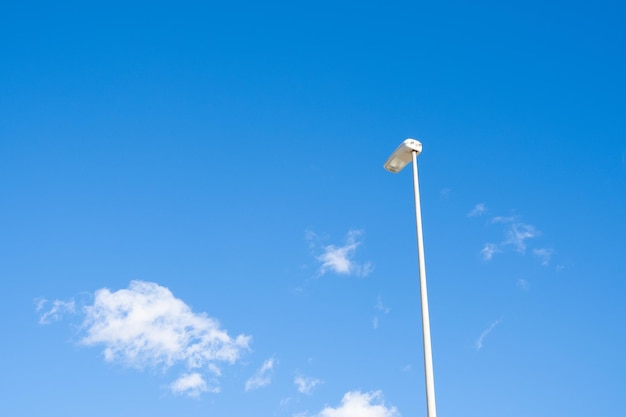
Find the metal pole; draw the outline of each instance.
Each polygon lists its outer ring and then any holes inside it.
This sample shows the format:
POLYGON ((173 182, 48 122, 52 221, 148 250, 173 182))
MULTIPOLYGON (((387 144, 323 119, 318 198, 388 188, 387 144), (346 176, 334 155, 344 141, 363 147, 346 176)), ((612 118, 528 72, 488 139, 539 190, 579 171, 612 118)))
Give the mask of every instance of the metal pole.
POLYGON ((425 267, 421 213, 418 177, 417 152, 412 151, 415 204, 416 224, 418 253, 419 273, 421 303, 422 321, 425 380, 427 403, 427 417, 436 417, 436 413, 434 383, 434 377, 430 331, 430 327, 425 267))

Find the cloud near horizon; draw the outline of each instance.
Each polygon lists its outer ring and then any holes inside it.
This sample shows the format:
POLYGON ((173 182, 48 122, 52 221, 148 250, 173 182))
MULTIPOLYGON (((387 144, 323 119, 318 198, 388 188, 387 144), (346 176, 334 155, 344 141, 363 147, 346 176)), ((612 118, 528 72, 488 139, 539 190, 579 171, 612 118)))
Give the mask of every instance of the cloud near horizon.
POLYGON ((249 347, 251 336, 242 335, 233 338, 222 328, 217 320, 202 313, 194 313, 188 305, 174 296, 169 289, 152 282, 131 281, 128 288, 112 292, 108 287, 95 291, 93 304, 83 307, 84 319, 80 328, 82 335, 79 343, 85 346, 102 346, 105 360, 141 370, 147 367, 161 367, 165 370, 175 365, 180 365, 188 371, 169 386, 173 393, 194 396, 206 391, 215 392, 220 391, 217 386, 209 387, 200 372, 208 372, 215 377, 221 374, 216 364, 222 362, 234 364, 249 347))
POLYGON ((336 408, 328 406, 314 417, 399 417, 400 415, 396 407, 392 406, 388 407, 384 404, 381 391, 376 391, 364 393, 357 391, 352 391, 345 394, 341 401, 341 405, 336 408))

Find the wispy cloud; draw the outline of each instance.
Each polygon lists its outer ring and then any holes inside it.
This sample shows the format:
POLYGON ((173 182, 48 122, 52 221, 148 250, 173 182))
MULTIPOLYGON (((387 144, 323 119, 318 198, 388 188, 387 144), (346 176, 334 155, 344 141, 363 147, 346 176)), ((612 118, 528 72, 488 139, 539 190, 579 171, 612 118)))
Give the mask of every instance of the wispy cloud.
MULTIPOLYGON (((515 216, 496 216, 491 219, 491 224, 499 224, 503 225, 503 231, 504 235, 503 240, 497 243, 490 242, 485 244, 481 250, 481 254, 484 260, 491 260, 495 254, 510 251, 517 252, 523 254, 526 252, 528 239, 534 238, 539 236, 542 233, 532 225, 523 223, 515 216)), ((547 255, 545 252, 539 252, 543 255, 547 255)))
POLYGON ((483 203, 479 203, 466 215, 469 217, 477 217, 482 215, 486 213, 487 209, 485 204, 483 203))
MULTIPOLYGON (((149 367, 159 367, 166 370, 175 365, 180 365, 188 371, 169 386, 173 393, 197 396, 206 391, 217 392, 219 387, 209 387, 201 373, 208 372, 215 376, 221 375, 216 363, 235 363, 248 348, 251 336, 240 335, 233 338, 220 326, 219 322, 203 313, 194 313, 189 306, 172 294, 170 290, 155 283, 140 281, 131 281, 128 288, 115 291, 104 288, 95 292, 92 304, 82 308, 83 321, 80 327, 81 336, 80 343, 86 346, 102 346, 105 360, 138 369, 149 367)), ((72 303, 52 302, 52 308, 43 315, 40 321, 45 322, 58 317, 59 311, 75 309, 72 303)), ((38 308, 42 310, 46 303, 39 303, 38 308)))
POLYGON ((483 346, 484 340, 494 329, 495 327, 499 325, 502 321, 503 320, 499 319, 495 321, 490 325, 490 326, 481 333, 479 337, 475 343, 475 348, 477 351, 481 350, 483 346))
POLYGON ((381 296, 378 296, 376 306, 375 304, 375 308, 379 311, 384 312, 382 313, 388 314, 390 311, 390 309, 383 303, 382 298, 381 296))
POLYGON ((274 367, 278 363, 273 357, 266 360, 260 368, 256 371, 254 375, 247 380, 245 384, 245 390, 248 391, 257 389, 268 385, 271 383, 274 367))
POLYGON ((509 224, 506 231, 506 239, 501 245, 511 245, 516 252, 524 253, 526 249, 526 240, 540 235, 540 233, 534 226, 513 221, 509 224))
POLYGON ((49 308, 47 308, 48 304, 49 304, 47 300, 43 298, 36 299, 36 311, 41 313, 39 320, 39 324, 49 324, 53 322, 61 320, 66 313, 73 314, 75 313, 75 301, 69 301, 55 300, 50 303, 51 304, 49 308))
POLYGON ((294 384, 297 386, 298 392, 309 395, 311 394, 316 386, 322 383, 322 381, 318 379, 314 378, 306 377, 299 375, 294 378, 294 384))
POLYGON ((528 281, 526 279, 520 278, 517 282, 517 286, 521 289, 525 291, 527 291, 530 289, 530 285, 528 281))
POLYGON ((439 193, 441 201, 442 200, 447 200, 450 198, 451 190, 450 188, 442 188, 439 193))
POLYGON ((374 329, 377 329, 379 326, 379 320, 378 316, 374 316, 374 317, 372 321, 372 325, 374 329))
POLYGON ((381 391, 376 391, 364 393, 357 391, 352 391, 345 394, 342 399, 341 404, 335 408, 328 406, 315 416, 318 417, 399 417, 400 415, 396 407, 392 406, 387 406, 384 404, 381 391))
POLYGON ((495 253, 501 252, 499 245, 491 243, 487 243, 487 245, 486 243, 481 251, 481 255, 482 255, 484 260, 491 260, 495 253))
POLYGON ((511 223, 517 221, 517 217, 515 216, 496 216, 491 219, 492 223, 511 223))
POLYGON ((550 261, 553 253, 553 249, 544 248, 541 248, 537 249, 533 249, 533 254, 540 259, 542 266, 549 266, 550 261))
MULTIPOLYGON (((376 306, 375 304, 375 309, 378 311, 382 312, 384 314, 388 314, 391 310, 385 305, 384 304, 381 296, 378 296, 376 306)), ((377 329, 379 325, 379 320, 378 316, 374 316, 373 323, 373 329, 377 329)))
MULTIPOLYGON (((343 275, 352 275, 360 277, 365 277, 372 271, 373 267, 371 262, 360 263, 354 260, 357 248, 362 244, 363 238, 363 230, 349 230, 346 236, 344 246, 330 245, 322 246, 320 255, 316 256, 316 260, 321 263, 318 273, 320 277, 328 272, 332 272, 343 275)), ((311 231, 307 231, 306 236, 308 241, 312 243, 317 240, 317 236, 311 231)))

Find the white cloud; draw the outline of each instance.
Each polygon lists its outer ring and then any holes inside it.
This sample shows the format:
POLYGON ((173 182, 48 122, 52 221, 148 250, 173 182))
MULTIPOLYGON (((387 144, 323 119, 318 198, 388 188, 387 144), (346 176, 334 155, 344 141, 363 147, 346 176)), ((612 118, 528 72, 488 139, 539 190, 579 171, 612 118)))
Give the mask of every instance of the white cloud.
POLYGON ((374 329, 377 329, 379 325, 379 318, 376 316, 374 316, 372 323, 374 329))
POLYGON ((309 395, 313 393, 314 388, 322 382, 321 380, 313 378, 301 376, 296 376, 294 380, 294 384, 296 385, 299 392, 305 394, 309 395))
POLYGON ((247 380, 245 386, 245 390, 248 391, 260 388, 266 386, 270 384, 273 373, 273 369, 277 362, 274 358, 271 358, 266 360, 260 368, 256 371, 254 375, 247 380))
MULTIPOLYGON (((347 275, 353 275, 361 277, 366 277, 373 269, 371 262, 360 263, 356 262, 354 258, 357 248, 362 244, 362 238, 363 232, 360 230, 350 230, 346 236, 345 244, 343 246, 327 245, 322 248, 322 254, 315 258, 321 263, 319 271, 320 276, 325 274, 330 271, 338 274, 347 275)), ((314 233, 307 231, 306 238, 310 241, 316 237, 314 233)))
POLYGON ((387 407, 382 400, 382 393, 378 391, 363 393, 359 391, 353 391, 345 394, 342 399, 340 406, 336 408, 330 407, 325 408, 315 417, 399 417, 400 415, 396 407, 391 406, 387 407))
POLYGON ((481 349, 482 349, 484 340, 493 330, 496 326, 500 324, 502 321, 501 319, 498 319, 489 326, 488 328, 483 331, 477 340, 475 344, 475 348, 477 351, 481 349))
POLYGON ((554 250, 545 248, 541 248, 539 249, 535 249, 533 250, 533 254, 541 260, 542 267, 543 266, 548 266, 554 250))
MULTIPOLYGON (((104 347, 105 361, 116 362, 139 369, 149 366, 159 366, 166 369, 176 364, 180 364, 189 370, 206 370, 219 377, 220 371, 214 362, 235 363, 248 348, 251 337, 242 335, 233 338, 220 326, 219 322, 203 313, 199 314, 193 313, 190 307, 181 300, 174 297, 170 290, 155 283, 132 280, 128 288, 113 292, 105 288, 96 291, 93 305, 84 307, 85 316, 82 326, 84 333, 81 343, 88 346, 100 345, 104 347)), ((184 392, 192 396, 208 390, 216 393, 217 388, 209 389, 199 373, 195 372, 182 376, 170 386, 174 393, 184 392)))
POLYGON ((183 362, 190 368, 199 368, 207 365, 213 361, 224 361, 233 364, 247 348, 251 337, 242 335, 232 339, 226 331, 221 329, 218 321, 203 314, 195 314, 182 300, 175 298, 169 289, 150 282, 132 281, 127 289, 112 292, 106 288, 96 291, 94 305, 85 307, 86 316, 83 325, 86 330, 86 336, 81 340, 84 345, 105 345, 104 354, 107 361, 117 360, 134 367, 162 365, 168 367, 178 362, 183 362))
POLYGON ((175 394, 184 394, 193 397, 199 397, 202 392, 210 391, 217 394, 220 390, 218 387, 210 388, 200 373, 194 372, 196 373, 184 374, 170 385, 171 391, 175 394))
POLYGON ((483 215, 487 210, 486 205, 483 203, 479 203, 466 215, 469 217, 477 217, 483 215))
POLYGON ((448 200, 449 198, 451 193, 451 189, 447 188, 444 188, 439 191, 440 199, 444 200, 448 200))
MULTIPOLYGON (((51 303, 51 307, 40 315, 39 322, 41 324, 49 324, 49 323, 61 320, 65 313, 75 314, 75 301, 67 301, 55 300, 51 303)), ((42 298, 37 300, 36 301, 36 311, 41 312, 49 302, 42 298)))

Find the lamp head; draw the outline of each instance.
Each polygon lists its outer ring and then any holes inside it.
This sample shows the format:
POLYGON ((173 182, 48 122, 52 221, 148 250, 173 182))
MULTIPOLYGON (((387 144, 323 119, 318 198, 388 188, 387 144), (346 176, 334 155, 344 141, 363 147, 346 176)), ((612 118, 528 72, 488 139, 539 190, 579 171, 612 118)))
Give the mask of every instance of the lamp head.
POLYGON ((384 165, 384 168, 388 171, 394 173, 400 172, 408 163, 412 161, 412 153, 416 152, 418 156, 422 150, 422 143, 416 140, 409 138, 402 142, 402 144, 393 152, 384 165))

